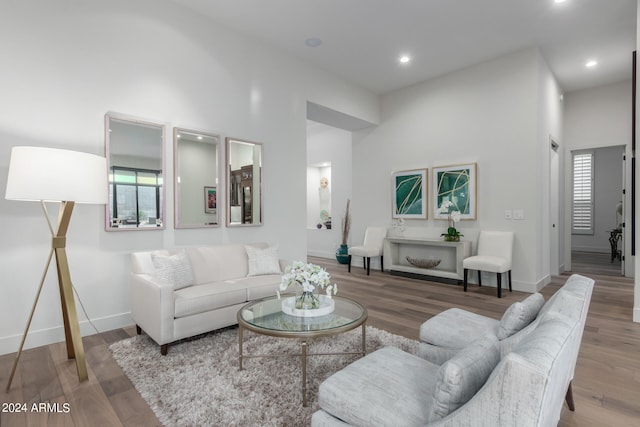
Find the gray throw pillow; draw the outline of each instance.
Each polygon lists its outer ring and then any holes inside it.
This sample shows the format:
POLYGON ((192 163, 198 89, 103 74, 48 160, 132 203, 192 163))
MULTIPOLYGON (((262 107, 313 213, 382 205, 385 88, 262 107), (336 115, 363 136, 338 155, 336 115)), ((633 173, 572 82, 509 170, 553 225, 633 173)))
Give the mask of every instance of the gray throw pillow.
POLYGON ((189 286, 193 284, 193 275, 190 263, 186 252, 182 251, 172 255, 160 255, 152 253, 151 256, 155 269, 155 273, 157 278, 162 281, 170 284, 176 289, 180 289, 189 286))
POLYGON ((482 387, 500 360, 500 352, 497 338, 492 335, 488 335, 475 341, 446 362, 439 369, 436 382, 432 395, 433 402, 429 416, 429 421, 435 421, 445 417, 463 405, 476 394, 478 390, 482 387))
POLYGON ((532 322, 537 316, 540 310, 544 305, 544 297, 539 293, 535 293, 530 296, 521 302, 517 302, 511 305, 505 312, 501 320, 497 335, 499 340, 502 340, 512 335, 521 330, 532 322))
POLYGON ((247 276, 253 276, 273 274, 282 274, 281 268, 279 262, 278 247, 276 246, 269 247, 264 249, 252 246, 245 246, 248 258, 248 272, 247 276))

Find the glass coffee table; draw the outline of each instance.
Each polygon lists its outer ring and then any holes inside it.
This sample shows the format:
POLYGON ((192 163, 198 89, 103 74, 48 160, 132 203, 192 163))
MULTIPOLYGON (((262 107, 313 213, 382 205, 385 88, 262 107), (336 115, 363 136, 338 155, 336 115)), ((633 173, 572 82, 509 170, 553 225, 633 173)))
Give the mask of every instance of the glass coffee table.
POLYGON ((282 300, 274 296, 250 302, 239 310, 237 316, 239 327, 238 331, 239 353, 239 369, 243 370, 243 359, 259 357, 279 357, 286 356, 301 357, 302 367, 302 398, 303 406, 307 406, 306 361, 308 356, 327 355, 349 355, 358 354, 364 357, 366 350, 366 336, 365 323, 367 319, 367 309, 355 301, 347 298, 334 296, 335 308, 332 313, 317 317, 299 317, 286 314, 282 311, 282 300), (300 354, 256 355, 243 355, 243 335, 244 329, 268 336, 299 339, 300 349, 300 354), (308 353, 308 342, 311 338, 335 335, 357 328, 360 325, 362 329, 362 350, 358 352, 326 353, 308 353))

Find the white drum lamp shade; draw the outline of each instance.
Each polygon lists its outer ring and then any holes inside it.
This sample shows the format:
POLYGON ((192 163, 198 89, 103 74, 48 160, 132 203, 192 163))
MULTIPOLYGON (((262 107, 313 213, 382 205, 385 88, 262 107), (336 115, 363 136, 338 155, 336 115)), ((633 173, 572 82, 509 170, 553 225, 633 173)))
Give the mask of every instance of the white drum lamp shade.
POLYGON ((5 198, 11 200, 52 201, 56 202, 65 201, 72 201, 77 203, 106 204, 108 200, 107 169, 106 158, 92 154, 67 150, 42 147, 24 146, 16 146, 12 148, 5 198))

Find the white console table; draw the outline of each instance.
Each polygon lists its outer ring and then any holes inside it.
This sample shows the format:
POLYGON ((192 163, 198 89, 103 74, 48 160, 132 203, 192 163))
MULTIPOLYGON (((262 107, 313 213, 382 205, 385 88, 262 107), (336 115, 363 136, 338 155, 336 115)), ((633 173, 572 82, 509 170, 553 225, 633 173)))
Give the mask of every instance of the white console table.
POLYGON ((471 241, 449 242, 437 239, 394 237, 387 237, 384 242, 384 268, 392 274, 415 277, 426 276, 454 280, 458 282, 463 280, 463 259, 471 255, 471 241), (422 268, 414 266, 407 261, 407 256, 422 259, 437 259, 441 260, 440 264, 434 268, 422 268))

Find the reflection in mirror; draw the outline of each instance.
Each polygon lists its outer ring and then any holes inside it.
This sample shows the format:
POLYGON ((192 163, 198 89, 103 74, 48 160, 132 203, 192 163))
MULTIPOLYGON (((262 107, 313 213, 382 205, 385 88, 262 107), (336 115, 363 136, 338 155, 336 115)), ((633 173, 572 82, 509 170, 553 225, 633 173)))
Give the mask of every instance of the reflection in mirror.
POLYGON ((246 225, 262 225, 262 189, 261 185, 262 153, 262 144, 230 138, 226 138, 227 174, 227 226, 246 225))
POLYGON ((331 162, 327 161, 315 164, 312 164, 307 167, 307 228, 328 229, 332 229, 331 218, 331 185, 332 181, 331 172, 331 162))
POLYGON ((109 169, 109 203, 107 207, 106 230, 164 229, 164 171, 163 167, 164 137, 165 129, 163 125, 130 118, 112 113, 108 113, 105 118, 106 155, 109 169))
POLYGON ((174 127, 175 207, 175 228, 215 227, 219 224, 218 197, 218 156, 219 136, 174 127))

